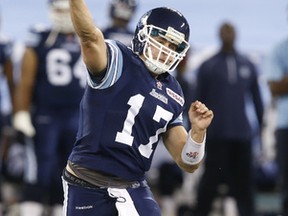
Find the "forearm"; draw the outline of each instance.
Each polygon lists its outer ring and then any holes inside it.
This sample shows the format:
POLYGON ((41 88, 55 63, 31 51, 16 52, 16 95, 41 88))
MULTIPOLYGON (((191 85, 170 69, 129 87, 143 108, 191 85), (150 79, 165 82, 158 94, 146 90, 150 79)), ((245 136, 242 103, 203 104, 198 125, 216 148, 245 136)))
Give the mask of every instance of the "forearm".
POLYGON ((15 88, 14 98, 15 102, 14 112, 26 110, 24 111, 29 111, 31 107, 31 105, 33 94, 35 82, 37 74, 38 63, 38 59, 34 50, 34 49, 30 48, 26 48, 22 59, 21 70, 21 75, 20 79, 15 88))
POLYGON ((14 111, 15 113, 19 111, 27 111, 29 112, 31 108, 32 94, 32 87, 21 86, 16 89, 15 96, 15 104, 14 111), (25 91, 25 93, 22 92, 25 91), (27 90, 24 90, 25 89, 27 90))
POLYGON ((35 131, 31 118, 30 111, 32 96, 33 87, 27 83, 26 83, 22 81, 16 90, 16 96, 14 113, 13 118, 13 127, 18 131, 20 131, 26 135, 26 136, 31 137, 35 135, 35 131))
POLYGON ((181 154, 182 161, 186 164, 193 165, 199 164, 203 158, 205 153, 205 141, 206 143, 205 135, 206 133, 203 134, 198 132, 193 135, 193 131, 191 130, 188 134, 188 136, 185 144, 183 147, 181 154))
POLYGON ((184 146, 187 140, 187 136, 188 136, 187 132, 183 126, 177 126, 171 128, 162 136, 164 144, 173 159, 181 169, 187 172, 194 172, 197 168, 199 166, 193 166, 184 163, 181 157, 181 153, 184 146))
POLYGON ((15 90, 15 103, 14 112, 23 111, 27 111, 29 112, 31 108, 32 98, 34 87, 34 82, 33 84, 31 79, 29 79, 29 80, 23 76, 21 76, 22 78, 20 82, 15 90))
POLYGON ((191 104, 189 111, 189 118, 191 125, 191 129, 187 136, 186 141, 182 149, 181 156, 181 160, 182 160, 184 164, 187 164, 190 165, 193 169, 196 165, 197 167, 204 157, 205 151, 205 145, 206 131, 212 120, 214 116, 213 111, 208 109, 205 105, 199 101, 196 101, 191 104))
POLYGON ((85 63, 91 74, 99 76, 105 71, 108 62, 107 55, 107 48, 104 39, 103 35, 100 29, 96 27, 92 17, 86 5, 84 0, 70 0, 70 9, 71 17, 75 30, 77 34, 80 38, 81 47, 83 59, 85 63))
POLYGON ((70 2, 70 12, 75 31, 80 38, 82 42, 90 41, 95 39, 95 33, 98 29, 95 26, 95 22, 94 24, 93 18, 84 0, 69 0, 70 2))

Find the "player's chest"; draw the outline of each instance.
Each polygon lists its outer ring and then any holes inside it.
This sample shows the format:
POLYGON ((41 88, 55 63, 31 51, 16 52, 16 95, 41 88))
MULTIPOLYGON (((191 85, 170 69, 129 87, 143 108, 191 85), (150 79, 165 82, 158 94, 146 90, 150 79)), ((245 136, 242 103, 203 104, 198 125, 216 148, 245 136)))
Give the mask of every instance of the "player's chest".
POLYGON ((154 118, 155 115, 167 115, 167 120, 172 118, 173 114, 180 114, 184 103, 184 99, 181 95, 181 92, 176 91, 172 83, 166 82, 162 82, 158 80, 154 79, 142 79, 138 80, 134 79, 129 81, 128 83, 123 84, 122 92, 120 91, 119 97, 125 95, 125 100, 123 100, 119 103, 126 103, 130 105, 130 107, 137 107, 139 110, 139 116, 141 115, 142 120, 154 118))

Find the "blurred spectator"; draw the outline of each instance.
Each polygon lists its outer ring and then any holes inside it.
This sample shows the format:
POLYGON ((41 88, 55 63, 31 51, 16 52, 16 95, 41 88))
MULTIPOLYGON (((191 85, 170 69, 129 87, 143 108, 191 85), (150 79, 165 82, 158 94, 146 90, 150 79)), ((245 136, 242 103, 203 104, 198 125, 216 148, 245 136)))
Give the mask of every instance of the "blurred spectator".
POLYGON ((273 99, 273 103, 276 107, 276 122, 275 129, 276 151, 276 160, 278 165, 279 171, 279 175, 280 190, 282 194, 282 216, 288 216, 288 38, 276 44, 264 65, 264 73, 267 79, 273 99))
POLYGON ((137 6, 137 0, 111 0, 109 4, 109 14, 111 19, 111 23, 110 26, 103 30, 104 37, 107 39, 111 39, 119 41, 128 46, 132 45, 131 44, 132 38, 134 34, 134 30, 129 29, 129 24, 135 13, 137 6))
POLYGON ((79 104, 84 91, 86 77, 82 70, 85 70, 81 55, 79 40, 74 31, 69 12, 69 0, 49 0, 49 13, 52 24, 51 28, 41 27, 37 26, 32 28, 28 36, 26 43, 26 48, 23 56, 22 63, 21 77, 17 86, 15 98, 15 113, 13 122, 15 129, 22 135, 26 135, 22 139, 29 148, 24 177, 23 199, 20 206, 20 216, 41 216, 45 210, 43 206, 48 206, 51 211, 52 216, 62 215, 63 193, 61 176, 76 137, 78 127, 79 115, 79 104))
POLYGON ((214 199, 219 196, 219 192, 235 198, 240 216, 254 216, 254 186, 252 170, 252 144, 255 133, 248 116, 247 109, 248 105, 253 105, 256 112, 259 128, 261 128, 264 109, 258 81, 258 74, 255 67, 249 59, 237 51, 235 45, 236 33, 233 24, 224 21, 219 30, 219 35, 221 43, 221 47, 218 53, 202 63, 197 74, 197 85, 196 93, 197 99, 207 104, 215 112, 215 118, 208 131, 207 136, 207 150, 205 162, 204 172, 200 180, 197 196, 196 211, 196 216, 206 216, 210 213, 214 199))
MULTIPOLYGON (((11 117, 13 105, 13 100, 12 98, 14 90, 13 70, 13 66, 11 58, 12 52, 13 42, 7 38, 2 35, 0 37, 0 156, 1 156, 0 160, 0 164, 1 174, 3 173, 3 163, 5 163, 7 152, 10 144, 12 140, 12 136, 11 117)), ((0 188, 0 215, 3 215, 2 208, 2 191, 0 188)), ((0 186, 2 186, 2 175, 1 176, 1 182, 0 186)))

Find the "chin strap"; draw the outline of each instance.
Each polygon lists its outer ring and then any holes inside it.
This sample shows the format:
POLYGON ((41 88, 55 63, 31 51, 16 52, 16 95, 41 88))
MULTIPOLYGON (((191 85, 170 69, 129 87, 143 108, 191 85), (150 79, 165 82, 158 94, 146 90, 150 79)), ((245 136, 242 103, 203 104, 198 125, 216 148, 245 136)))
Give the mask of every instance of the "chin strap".
POLYGON ((150 71, 155 74, 159 75, 166 72, 166 71, 163 70, 159 68, 152 63, 151 63, 147 58, 144 62, 146 66, 149 70, 150 71))

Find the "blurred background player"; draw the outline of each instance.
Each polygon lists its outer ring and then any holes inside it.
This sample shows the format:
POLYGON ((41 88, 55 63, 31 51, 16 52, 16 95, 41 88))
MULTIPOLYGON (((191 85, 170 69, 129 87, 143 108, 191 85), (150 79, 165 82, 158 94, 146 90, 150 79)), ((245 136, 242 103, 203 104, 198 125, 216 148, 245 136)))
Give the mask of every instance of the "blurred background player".
POLYGON ((26 43, 26 49, 23 56, 22 63, 21 77, 17 86, 15 98, 16 104, 16 110, 13 122, 15 129, 25 135, 24 138, 26 145, 33 146, 33 151, 28 155, 27 166, 24 175, 23 199, 20 207, 20 216, 42 216, 44 209, 44 205, 50 207, 51 216, 62 215, 63 193, 61 179, 61 175, 76 136, 79 116, 79 112, 78 107, 84 90, 86 78, 82 70, 84 66, 81 55, 79 41, 75 34, 71 20, 69 10, 69 2, 66 0, 49 0, 49 13, 52 23, 52 28, 37 27, 33 28, 29 33, 26 43))
MULTIPOLYGON (((12 54, 13 42, 7 38, 2 34, 0 34, 0 157, 1 155, 0 163, 1 177, 0 181, 1 181, 0 187, 2 187, 2 177, 3 173, 2 166, 5 161, 7 150, 12 139, 11 117, 13 106, 13 98, 12 100, 14 90, 13 67, 12 58, 12 54)), ((2 188, 0 188, 0 216, 4 215, 3 214, 2 209, 2 188)))
POLYGON ((237 203, 239 216, 255 216, 254 207, 254 181, 252 171, 253 165, 252 144, 256 133, 252 126, 250 116, 247 112, 248 106, 252 106, 255 111, 255 118, 260 129, 262 126, 262 121, 264 110, 264 106, 258 80, 259 75, 253 63, 244 55, 238 52, 235 45, 236 33, 234 25, 229 22, 223 22, 219 29, 219 37, 221 44, 219 51, 215 55, 203 62, 199 69, 197 76, 197 80, 196 93, 197 99, 202 101, 212 108, 215 113, 215 118, 209 129, 206 148, 207 152, 204 164, 204 172, 200 179, 197 198, 196 216, 208 216, 211 211, 214 199, 219 195, 219 190, 223 189, 222 193, 229 196, 234 197, 237 203))
POLYGON ((264 73, 266 77, 271 93, 272 97, 272 103, 275 107, 276 121, 275 130, 273 135, 275 135, 276 153, 276 159, 279 170, 279 181, 278 181, 281 197, 281 211, 283 216, 288 216, 288 38, 284 38, 281 42, 278 42, 269 54, 266 61, 264 65, 264 73))
POLYGON ((103 34, 105 39, 111 39, 119 41, 128 46, 132 45, 131 44, 132 38, 134 34, 134 30, 129 29, 129 24, 133 17, 136 11, 138 4, 137 0, 111 0, 109 7, 109 14, 111 19, 111 23, 110 26, 105 29, 103 29, 103 34))

